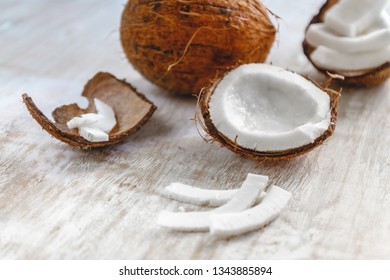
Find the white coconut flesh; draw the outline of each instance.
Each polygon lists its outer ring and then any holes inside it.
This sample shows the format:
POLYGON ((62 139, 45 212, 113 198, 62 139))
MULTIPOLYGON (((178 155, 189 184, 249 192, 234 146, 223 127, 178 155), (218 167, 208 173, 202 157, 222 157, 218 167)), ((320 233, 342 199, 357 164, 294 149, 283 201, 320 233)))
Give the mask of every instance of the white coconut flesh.
POLYGON ((78 128, 79 135, 85 139, 91 142, 101 142, 110 140, 108 135, 115 126, 116 122, 115 114, 112 108, 100 100, 95 98, 94 101, 97 113, 91 113, 83 114, 79 117, 75 117, 68 121, 67 125, 69 129, 78 128))
POLYGON ((252 174, 248 174, 246 179, 243 183, 241 187, 232 198, 229 202, 221 206, 210 211, 200 212, 178 212, 162 211, 158 217, 157 224, 161 226, 176 230, 185 231, 207 231, 209 228, 209 218, 212 213, 225 213, 242 211, 253 205, 258 195, 266 186, 269 178, 266 176, 252 174))
POLYGON ((99 120, 103 118, 103 116, 101 115, 96 114, 92 113, 87 113, 89 114, 83 114, 79 117, 75 117, 71 119, 71 120, 67 122, 67 125, 69 129, 77 128, 85 126, 90 126, 97 123, 98 121, 99 120))
POLYGON ((242 147, 253 150, 265 152, 282 151, 293 149, 312 143, 329 127, 331 117, 330 106, 330 99, 327 93, 302 76, 275 66, 262 64, 248 64, 242 65, 228 73, 218 84, 209 100, 209 112, 211 120, 216 129, 231 141, 242 147))
POLYGON ((102 142, 110 140, 108 134, 98 128, 92 127, 83 126, 78 129, 80 136, 87 140, 91 142, 102 142))
POLYGON ((112 108, 103 102, 96 98, 94 98, 95 106, 98 114, 102 116, 103 116, 103 118, 98 120, 99 121, 95 124, 95 128, 96 127, 107 133, 108 133, 113 129, 116 124, 115 114, 112 108))
POLYGON ((318 67, 330 70, 349 71, 356 71, 370 69, 378 67, 389 61, 390 61, 390 46, 386 47, 386 48, 374 51, 358 53, 342 53, 323 46, 318 46, 311 54, 311 59, 315 65, 319 66, 318 67))
POLYGON ((181 202, 188 203, 201 206, 219 206, 224 204, 230 200, 237 190, 214 190, 204 189, 179 183, 172 183, 165 188, 165 192, 170 198, 181 202))
POLYGON ((210 234, 217 237, 227 237, 241 234, 261 228, 268 224, 278 217, 287 204, 291 197, 291 193, 282 189, 282 188, 276 186, 272 186, 261 203, 247 210, 238 213, 214 214, 210 216, 210 234))
POLYGON ((345 37, 339 35, 330 29, 323 23, 311 24, 308 29, 306 35, 306 39, 309 44, 315 47, 324 46, 343 53, 354 53, 372 51, 385 48, 390 45, 390 20, 388 15, 386 12, 382 12, 380 18, 366 31, 360 35, 355 37, 345 37))
POLYGON ((386 7, 388 0, 341 0, 327 11, 324 17, 325 25, 341 35, 351 37, 355 37, 366 30, 376 21, 380 14, 386 7))
MULTIPOLYGON (((206 189, 175 182, 176 183, 172 183, 165 188, 165 192, 170 198, 180 202, 201 206, 217 207, 222 205, 228 202, 237 193, 238 189, 226 190, 222 190, 206 189)), ((260 202, 265 196, 265 192, 263 190, 256 198, 256 203, 260 202)))

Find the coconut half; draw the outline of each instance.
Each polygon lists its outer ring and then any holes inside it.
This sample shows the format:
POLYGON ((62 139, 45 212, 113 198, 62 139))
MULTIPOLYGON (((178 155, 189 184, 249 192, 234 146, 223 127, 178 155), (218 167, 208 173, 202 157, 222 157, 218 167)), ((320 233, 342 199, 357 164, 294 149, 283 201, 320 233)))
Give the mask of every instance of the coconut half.
POLYGON ((212 138, 239 155, 243 155, 257 160, 276 159, 286 159, 303 154, 318 146, 331 136, 335 128, 339 93, 329 89, 323 89, 309 80, 297 74, 275 66, 262 64, 245 64, 229 72, 222 78, 215 81, 212 86, 201 93, 199 103, 203 118, 203 128, 212 138))
MULTIPOLYGON (((326 65, 320 65, 313 60, 311 56, 313 52, 317 49, 317 47, 309 43, 306 38, 303 43, 303 49, 306 56, 311 62, 316 69, 325 74, 329 72, 340 75, 344 76, 344 81, 343 79, 342 84, 352 86, 372 86, 380 84, 387 80, 390 76, 390 62, 383 63, 382 65, 356 70, 331 70, 326 67, 326 65)), ((307 28, 306 33, 312 25, 324 22, 325 15, 328 10, 338 2, 338 0, 328 0, 322 7, 317 15, 312 19, 307 28)), ((321 56, 326 55, 322 50, 317 56, 321 56)), ((333 52, 331 55, 331 59, 334 59, 335 55, 333 52)), ((347 39, 343 41, 353 41, 353 39, 347 39)), ((329 52, 326 53, 329 55, 329 52)))
MULTIPOLYGON (((24 103, 34 119, 49 133, 56 138, 72 146, 84 149, 103 147, 119 143, 140 129, 149 119, 157 107, 143 95, 136 90, 133 86, 124 81, 119 80, 109 73, 100 72, 95 75, 86 85, 82 94, 88 101, 88 108, 82 109, 76 104, 65 105, 55 109, 52 114, 55 122, 50 121, 37 107, 31 98, 26 94, 22 95, 24 103), (90 142, 79 134, 86 136, 92 131, 84 130, 79 133, 76 128, 69 128, 67 124, 70 120, 83 114, 95 113, 97 112, 103 115, 112 115, 115 111, 114 121, 116 115, 116 126, 108 133, 108 140, 102 136, 98 140, 101 142, 90 142), (93 102, 96 98, 104 102, 105 104, 93 102), (110 108, 105 105, 107 104, 110 108)), ((103 123, 104 127, 110 127, 112 123, 103 123)))

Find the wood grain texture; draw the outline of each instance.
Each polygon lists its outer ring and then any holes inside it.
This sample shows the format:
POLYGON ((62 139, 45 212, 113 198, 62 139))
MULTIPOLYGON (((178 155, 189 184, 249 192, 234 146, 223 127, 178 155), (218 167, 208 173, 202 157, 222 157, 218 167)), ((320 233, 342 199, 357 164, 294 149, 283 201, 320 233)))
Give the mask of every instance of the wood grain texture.
MULTIPOLYGON (((377 88, 345 90, 340 102, 339 119, 334 136, 321 147, 300 158, 281 162, 256 162, 239 157, 215 144, 207 144, 199 136, 191 119, 194 114, 196 99, 175 97, 150 84, 132 69, 126 60, 120 47, 118 27, 123 3, 116 1, 47 0, 27 1, 2 0, 0 7, 0 258, 5 259, 261 259, 265 258, 364 259, 390 258, 390 109, 389 82, 377 88), (21 98, 22 92, 28 92, 47 115, 59 105, 77 102, 84 107, 87 103, 79 96, 85 82, 99 71, 108 71, 120 78, 126 78, 159 107, 148 124, 122 144, 104 150, 87 152, 73 149, 51 137, 36 124, 24 107, 21 98), (205 233, 179 233, 161 229, 155 224, 157 212, 164 209, 176 210, 182 204, 166 199, 162 189, 174 180, 202 187, 225 189, 238 187, 248 172, 268 175, 272 181, 293 193, 293 198, 288 207, 276 221, 262 230, 227 240, 213 240, 205 233)), ((282 18, 279 37, 269 59, 273 63, 310 76, 318 81, 321 77, 304 57, 301 46, 305 27, 323 1, 269 1, 264 2, 282 18)), ((187 210, 200 208, 185 204, 187 210)))

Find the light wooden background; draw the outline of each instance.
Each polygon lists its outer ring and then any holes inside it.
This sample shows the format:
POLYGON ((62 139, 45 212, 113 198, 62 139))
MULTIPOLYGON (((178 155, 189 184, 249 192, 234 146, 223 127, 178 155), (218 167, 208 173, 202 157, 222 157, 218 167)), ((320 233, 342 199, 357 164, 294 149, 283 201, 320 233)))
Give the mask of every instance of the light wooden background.
MULTIPOLYGON (((173 97, 149 83, 133 70, 125 58, 119 42, 119 21, 124 2, 101 0, 38 0, 34 1, 0 0, 0 258, 7 259, 286 259, 294 258, 343 259, 390 258, 390 111, 389 82, 373 89, 346 90, 342 96, 336 133, 325 145, 298 159, 276 163, 258 162, 238 157, 216 144, 206 144, 199 136, 191 119, 194 114, 195 102, 194 98, 173 97), (47 115, 57 106, 78 101, 82 106, 87 103, 79 97, 84 83, 98 71, 108 71, 120 78, 126 78, 158 105, 158 109, 150 122, 126 142, 106 150, 85 152, 73 149, 51 137, 32 119, 22 103, 21 94, 27 91, 47 115), (166 198, 162 191, 173 180, 202 187, 223 189, 239 187, 248 172, 270 175, 272 181, 293 193, 293 199, 279 219, 262 230, 227 240, 213 240, 205 233, 178 233, 159 228, 155 223, 157 213, 166 208, 174 210, 182 206, 189 210, 198 208, 177 203, 166 198)), ((322 78, 308 63, 301 50, 301 43, 305 26, 321 5, 323 1, 303 0, 297 1, 267 0, 267 5, 282 18, 278 40, 269 59, 273 63, 310 76, 317 80, 322 78)))

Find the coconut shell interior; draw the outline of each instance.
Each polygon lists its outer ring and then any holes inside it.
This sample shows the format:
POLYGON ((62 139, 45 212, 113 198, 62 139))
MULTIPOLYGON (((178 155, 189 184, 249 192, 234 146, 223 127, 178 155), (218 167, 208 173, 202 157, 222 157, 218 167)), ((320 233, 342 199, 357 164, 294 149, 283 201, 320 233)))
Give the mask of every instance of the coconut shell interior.
MULTIPOLYGON (((341 83, 345 85, 354 86, 372 86, 380 84, 387 80, 390 76, 390 63, 388 62, 376 68, 362 70, 356 71, 337 71, 325 69, 318 66, 312 61, 310 57, 311 53, 315 50, 315 46, 310 45, 305 39, 303 43, 303 48, 304 52, 307 57, 316 68, 321 72, 325 74, 328 72, 341 75, 345 77, 345 78, 341 83)), ((311 21, 307 28, 312 24, 319 23, 324 21, 324 16, 328 9, 338 2, 338 0, 328 0, 322 7, 319 12, 311 21)))
POLYGON ((83 149, 88 149, 109 146, 121 142, 137 131, 149 120, 156 108, 156 106, 127 82, 120 80, 108 73, 99 72, 86 84, 82 94, 88 101, 88 107, 84 109, 75 104, 66 105, 56 108, 52 113, 55 123, 48 119, 37 107, 33 101, 27 94, 23 94, 22 97, 25 104, 32 116, 42 127, 46 131, 56 138, 72 146, 83 149), (78 129, 69 129, 66 123, 74 117, 87 113, 96 113, 96 109, 94 103, 94 98, 99 99, 114 109, 117 124, 109 134, 109 140, 102 142, 91 142, 78 135, 78 129))
MULTIPOLYGON (((236 143, 217 130, 211 118, 209 107, 210 98, 218 85, 222 78, 215 80, 212 86, 204 90, 200 95, 198 105, 201 111, 203 120, 202 124, 202 128, 211 136, 213 140, 218 142, 240 156, 245 156, 259 161, 270 160, 284 160, 305 154, 320 145, 333 134, 336 126, 338 102, 340 95, 340 93, 329 88, 323 88, 314 82, 314 84, 329 95, 330 99, 331 120, 328 129, 319 136, 314 142, 301 147, 288 150, 278 151, 266 151, 266 152, 249 149, 241 146, 236 143)), ((311 82, 313 81, 307 79, 311 82)))

